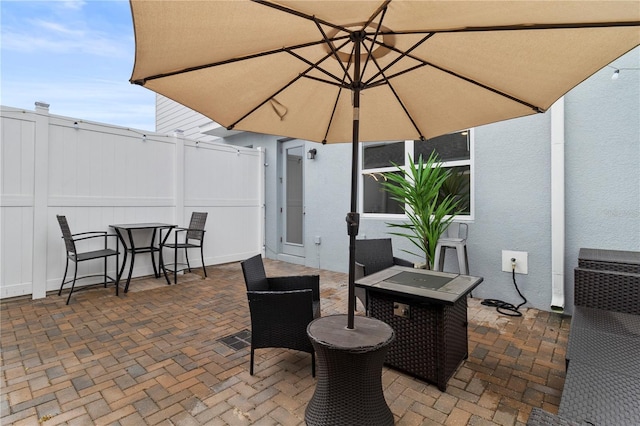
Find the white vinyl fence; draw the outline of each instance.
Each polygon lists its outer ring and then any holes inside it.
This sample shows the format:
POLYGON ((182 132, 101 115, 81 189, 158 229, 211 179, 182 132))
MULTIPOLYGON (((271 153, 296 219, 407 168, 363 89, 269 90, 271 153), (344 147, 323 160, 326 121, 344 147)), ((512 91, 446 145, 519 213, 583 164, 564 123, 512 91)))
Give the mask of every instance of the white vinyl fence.
MULTIPOLYGON (((261 252, 264 239, 264 151, 208 142, 200 143, 184 139, 179 131, 172 135, 163 135, 51 115, 46 104, 36 104, 35 112, 3 106, 1 111, 0 196, 0 298, 32 294, 33 299, 45 297, 47 292, 58 289, 64 272, 65 252, 56 214, 65 215, 73 233, 95 230, 111 231, 109 224, 145 222, 162 222, 187 227, 192 211, 208 211, 205 239, 205 265, 211 265, 237 261, 261 252)), ((149 255, 137 255, 133 276, 144 276, 154 273, 149 255)), ((101 273, 103 261, 80 262, 79 275, 101 273)), ((198 253, 189 256, 193 266, 201 267, 198 253)), ((115 277, 115 260, 109 260, 109 274, 115 277)))

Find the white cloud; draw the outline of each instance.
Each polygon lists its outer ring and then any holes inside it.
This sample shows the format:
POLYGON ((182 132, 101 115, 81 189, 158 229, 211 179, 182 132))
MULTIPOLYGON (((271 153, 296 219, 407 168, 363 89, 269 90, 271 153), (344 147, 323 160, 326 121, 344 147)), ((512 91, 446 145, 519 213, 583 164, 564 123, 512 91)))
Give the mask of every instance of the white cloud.
POLYGON ((56 22, 48 21, 40 19, 35 19, 30 21, 33 26, 41 28, 55 33, 59 33, 66 36, 77 37, 84 36, 84 32, 68 28, 61 24, 56 22))
POLYGON ((128 81, 133 65, 135 44, 128 1, 93 1, 75 0, 34 2, 30 1, 10 2, 0 1, 2 12, 1 40, 2 56, 1 104, 6 106, 33 110, 35 101, 49 102, 51 114, 149 131, 155 129, 155 94, 143 88, 131 85, 128 81))
POLYGON ((63 8, 68 9, 77 10, 81 9, 85 6, 87 2, 83 0, 65 0, 59 2, 63 8))
POLYGON ((110 57, 129 57, 133 39, 129 36, 124 37, 115 35, 105 34, 101 32, 83 29, 76 29, 58 22, 36 19, 29 22, 30 26, 18 30, 14 28, 5 28, 2 33, 2 45, 3 49, 26 53, 35 53, 39 52, 52 53, 66 53, 85 54, 110 57))

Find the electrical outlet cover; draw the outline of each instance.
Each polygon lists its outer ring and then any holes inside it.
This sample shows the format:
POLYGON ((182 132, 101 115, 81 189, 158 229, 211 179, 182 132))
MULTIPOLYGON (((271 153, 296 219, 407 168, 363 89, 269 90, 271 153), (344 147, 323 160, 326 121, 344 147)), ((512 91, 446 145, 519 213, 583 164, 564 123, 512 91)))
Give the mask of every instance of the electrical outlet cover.
POLYGON ((514 258, 516 259, 516 267, 515 272, 518 274, 528 274, 528 252, 506 250, 502 250, 502 271, 511 273, 512 271, 511 259, 514 258))

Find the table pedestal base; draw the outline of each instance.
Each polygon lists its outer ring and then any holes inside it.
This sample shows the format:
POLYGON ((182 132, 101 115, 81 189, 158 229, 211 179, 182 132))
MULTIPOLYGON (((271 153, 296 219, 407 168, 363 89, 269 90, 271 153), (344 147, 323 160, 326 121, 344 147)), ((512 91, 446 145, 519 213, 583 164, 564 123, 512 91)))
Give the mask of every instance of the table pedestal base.
POLYGON ((389 345, 394 340, 394 332, 387 324, 376 319, 356 316, 354 320, 355 330, 346 330, 347 318, 344 314, 320 318, 309 324, 307 331, 316 352, 317 368, 317 384, 315 392, 306 409, 305 420, 308 425, 346 425, 381 426, 394 424, 394 418, 384 398, 381 377, 382 368, 389 345))

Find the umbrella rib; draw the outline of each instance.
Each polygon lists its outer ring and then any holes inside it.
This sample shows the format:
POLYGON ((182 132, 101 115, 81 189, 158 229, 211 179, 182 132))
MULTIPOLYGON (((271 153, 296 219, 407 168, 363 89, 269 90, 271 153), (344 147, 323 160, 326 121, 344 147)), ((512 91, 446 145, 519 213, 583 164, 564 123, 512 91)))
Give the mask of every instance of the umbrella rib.
POLYGON ((596 28, 627 27, 640 26, 640 21, 612 21, 610 22, 561 23, 553 24, 554 23, 545 24, 519 24, 498 26, 476 27, 468 27, 447 29, 431 30, 426 29, 413 31, 386 31, 385 34, 402 35, 406 35, 428 33, 446 33, 469 32, 509 31, 532 30, 573 29, 596 28))
POLYGON ((233 130, 237 124, 253 113, 272 99, 279 94, 289 87, 302 77, 302 74, 300 74, 297 76, 264 100, 258 104, 240 118, 227 127, 227 130, 233 130))
POLYGON ((273 8, 280 11, 311 21, 316 21, 324 25, 344 32, 351 33, 351 31, 342 26, 338 25, 332 23, 301 12, 297 11, 293 9, 264 0, 250 0, 258 4, 273 8))
MULTIPOLYGON (((340 88, 337 95, 325 133, 322 143, 326 144, 327 137, 333 122, 339 101, 343 88, 345 88, 344 83, 347 77, 346 74, 343 78, 342 83, 343 84, 340 88)), ((355 45, 353 45, 351 53, 349 56, 349 60, 347 66, 347 71, 351 66, 353 57, 353 53, 355 49, 355 45)))
POLYGON ((337 108, 343 87, 340 87, 335 101, 332 110, 329 120, 322 143, 326 144, 327 139, 329 131, 333 122, 333 121, 337 108))
MULTIPOLYGON (((320 64, 333 55, 334 50, 332 46, 329 53, 320 60, 314 64, 310 61, 304 57, 294 52, 287 49, 286 52, 290 54, 296 58, 310 66, 303 74, 307 74, 312 69, 316 69, 321 72, 325 74, 339 82, 339 84, 344 84, 344 80, 341 81, 337 76, 333 74, 319 66, 320 64)), ((306 76, 311 78, 331 84, 329 81, 320 79, 321 78, 306 76)), ((347 41, 339 47, 341 48, 350 43, 347 41)), ((346 74, 347 70, 343 67, 346 74)))
POLYGON ((301 77, 307 78, 313 80, 326 84, 331 85, 342 88, 348 88, 349 86, 344 84, 343 82, 335 82, 327 80, 317 77, 309 75, 303 74, 301 74, 301 77))
MULTIPOLYGON (((429 33, 419 41, 412 46, 406 51, 400 51, 399 49, 389 46, 389 48, 394 48, 392 49, 401 55, 395 59, 390 63, 383 69, 373 76, 366 82, 364 83, 366 87, 376 78, 381 75, 384 75, 384 71, 388 70, 390 68, 405 57, 407 57, 423 62, 425 62, 409 54, 429 39, 435 34, 433 33, 429 33)), ((386 47, 383 42, 381 45, 386 47)), ((375 38, 373 41, 375 42, 375 38)))
POLYGON ((385 80, 386 84, 392 92, 398 103, 401 107, 417 132, 420 136, 418 137, 422 140, 426 139, 423 134, 423 133, 415 121, 398 94, 391 83, 388 80, 375 57, 371 56, 373 64, 378 68, 378 74, 385 80))
MULTIPOLYGON (((325 32, 322 28, 318 20, 314 18, 313 20, 322 36, 332 55, 336 60, 343 70, 344 76, 348 77, 351 82, 352 80, 347 69, 343 63, 340 59, 338 55, 338 50, 346 45, 349 42, 346 42, 339 48, 337 50, 334 44, 333 41, 328 38, 325 32)), ((337 79, 337 77, 327 72, 329 74, 333 77, 337 79)), ((344 83, 344 77, 343 80, 344 83)))
MULTIPOLYGON (((147 81, 163 78, 214 67, 233 63, 281 53, 291 53, 291 51, 308 47, 325 44, 325 41, 312 41, 314 42, 303 43, 298 45, 285 47, 235 58, 231 58, 216 62, 190 67, 175 71, 153 75, 130 81, 133 84, 144 86, 147 81)), ((347 38, 349 36, 342 36, 331 39, 335 41, 347 38)))
POLYGON ((423 66, 430 66, 455 77, 461 79, 506 98, 526 106, 537 112, 541 113, 545 111, 544 109, 508 94, 497 89, 466 77, 447 69, 429 62, 410 54, 410 52, 416 48, 434 35, 434 33, 430 33, 406 51, 402 51, 394 46, 387 45, 381 42, 376 43, 390 49, 401 55, 388 65, 376 75, 369 79, 365 84, 365 88, 376 87, 385 84, 391 79, 423 66), (384 76, 383 72, 404 57, 413 59, 421 64, 388 76, 384 76), (373 78, 382 75, 382 79, 377 81, 372 82, 373 78))
MULTIPOLYGON (((326 83, 331 84, 331 82, 310 76, 306 74, 313 69, 323 70, 317 66, 331 56, 331 53, 328 53, 314 64, 311 62, 309 68, 302 72, 292 80, 285 85, 279 89, 273 94, 258 104, 240 118, 227 127, 228 131, 232 129, 240 122, 253 113, 287 88, 303 77, 310 78, 326 83)), ((308 61, 303 58, 300 58, 306 62, 308 61)), ((287 53, 293 54, 293 52, 289 52, 287 53)))
POLYGON ((525 101, 512 95, 510 95, 495 88, 461 75, 455 72, 429 62, 411 57, 421 62, 421 64, 388 76, 383 75, 383 79, 376 82, 371 83, 366 86, 366 88, 376 87, 381 85, 388 84, 388 80, 399 76, 418 68, 425 66, 429 66, 472 84, 494 93, 500 96, 521 104, 539 113, 544 113, 545 109, 525 101))
POLYGON ((362 29, 363 32, 367 26, 373 21, 374 17, 382 12, 382 14, 379 21, 373 38, 371 41, 371 49, 367 49, 365 45, 365 49, 367 50, 367 57, 364 62, 364 64, 361 75, 365 75, 365 72, 370 59, 372 58, 373 47, 375 44, 384 20, 387 11, 387 7, 386 7, 390 0, 384 3, 384 8, 378 9, 375 14, 372 15, 367 23, 362 29))

